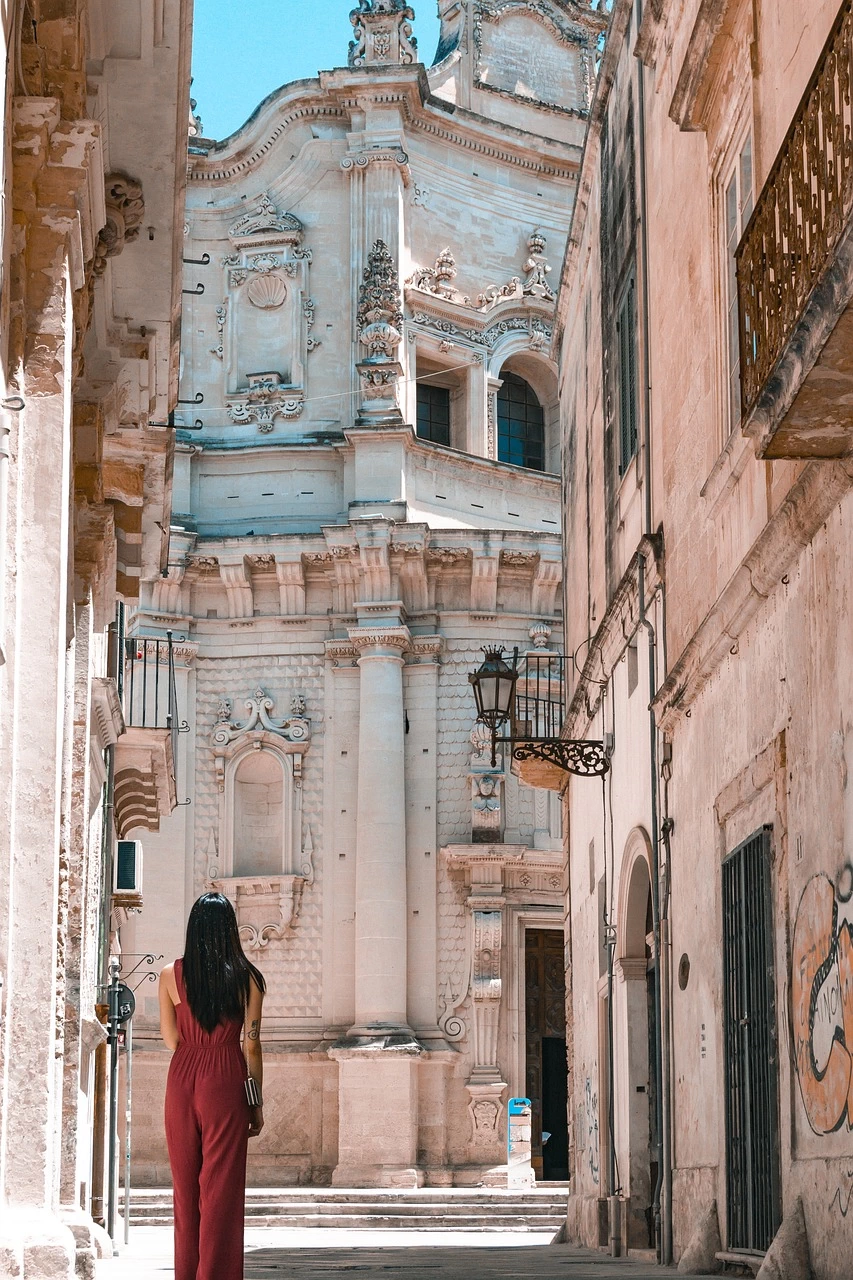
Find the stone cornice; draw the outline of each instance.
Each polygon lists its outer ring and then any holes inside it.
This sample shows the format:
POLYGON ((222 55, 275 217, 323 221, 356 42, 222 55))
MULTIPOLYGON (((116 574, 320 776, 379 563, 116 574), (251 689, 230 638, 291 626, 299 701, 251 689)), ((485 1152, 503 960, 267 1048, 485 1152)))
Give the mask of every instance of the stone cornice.
MULTIPOLYGON (((298 81, 270 94, 243 128, 204 154, 190 157, 189 185, 227 182, 249 172, 265 158, 293 124, 314 119, 338 120, 346 129, 352 109, 360 109, 364 98, 381 105, 398 105, 407 127, 430 135, 456 148, 467 150, 515 167, 563 181, 574 181, 581 153, 578 146, 536 136, 510 125, 496 122, 459 107, 452 112, 444 100, 431 96, 425 74, 420 67, 370 68, 370 74, 350 71, 322 73, 319 80, 298 81)), ((530 105, 548 114, 548 107, 531 101, 530 105)))

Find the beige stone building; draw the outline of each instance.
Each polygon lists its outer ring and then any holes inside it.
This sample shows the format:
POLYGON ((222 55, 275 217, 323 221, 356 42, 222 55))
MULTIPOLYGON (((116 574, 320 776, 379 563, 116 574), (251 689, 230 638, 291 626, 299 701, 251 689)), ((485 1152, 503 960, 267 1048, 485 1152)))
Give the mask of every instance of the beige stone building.
MULTIPOLYGON (((474 730, 475 710, 467 680, 487 642, 554 656, 562 643, 557 371, 550 358, 557 269, 564 251, 604 18, 570 2, 442 4, 441 45, 428 71, 413 44, 408 5, 364 2, 353 12, 349 64, 274 92, 235 135, 219 143, 193 138, 186 219, 185 332, 169 570, 144 582, 136 637, 180 635, 179 697, 189 723, 178 756, 184 806, 144 840, 146 909, 130 926, 131 951, 178 956, 189 906, 205 886, 219 886, 235 903, 245 944, 265 975, 266 1130, 250 1151, 250 1180, 257 1184, 462 1185, 506 1179, 506 1099, 534 1091, 538 1175, 566 1178, 562 848, 557 797, 522 784, 474 730), (543 1155, 541 1125, 556 1135, 543 1155)), ((161 1105, 169 1055, 158 1040, 154 992, 142 1002, 134 1029, 135 1181, 168 1182, 161 1105)))
POLYGON ((94 1276, 95 1222, 104 1216, 107 1084, 103 992, 108 956, 121 950, 123 926, 139 895, 115 893, 115 839, 141 822, 153 827, 176 803, 171 733, 152 705, 143 728, 121 693, 124 664, 114 622, 117 607, 136 603, 141 581, 157 575, 166 558, 174 441, 168 419, 177 395, 182 207, 185 182, 191 4, 183 0, 115 5, 107 0, 2 0, 0 22, 4 71, 0 163, 0 1274, 12 1277, 94 1276))
POLYGON ((554 349, 560 359, 566 547, 566 651, 576 656, 574 687, 564 734, 605 740, 613 764, 603 791, 573 778, 566 791, 569 878, 572 1174, 569 1225, 572 1237, 709 1265, 720 1251, 758 1262, 775 1238, 787 1274, 797 1274, 803 1221, 817 1280, 840 1280, 850 1274, 853 1129, 851 719, 850 585, 853 560, 848 351, 851 211, 849 66, 853 45, 851 5, 655 0, 641 7, 615 0, 593 107, 559 297, 554 349))

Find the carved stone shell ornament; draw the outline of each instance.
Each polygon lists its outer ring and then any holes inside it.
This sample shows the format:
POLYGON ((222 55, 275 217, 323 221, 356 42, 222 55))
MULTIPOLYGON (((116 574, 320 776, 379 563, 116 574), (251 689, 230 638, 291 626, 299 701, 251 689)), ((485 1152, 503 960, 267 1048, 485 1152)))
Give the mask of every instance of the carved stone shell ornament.
POLYGON ((283 280, 272 274, 262 274, 254 277, 247 287, 247 294, 251 303, 259 309, 276 309, 282 306, 287 297, 287 288, 283 280))

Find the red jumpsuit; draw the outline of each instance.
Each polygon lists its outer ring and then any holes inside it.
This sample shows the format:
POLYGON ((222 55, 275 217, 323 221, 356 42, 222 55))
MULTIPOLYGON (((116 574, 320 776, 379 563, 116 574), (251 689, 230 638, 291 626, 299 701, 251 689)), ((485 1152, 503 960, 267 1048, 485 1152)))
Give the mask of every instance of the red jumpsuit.
POLYGON ((165 1124, 174 1191, 175 1280, 243 1280, 245 1183, 249 1121, 250 1117, 244 1083, 248 1073, 241 1046, 242 1022, 229 1021, 208 1034, 196 1021, 187 1003, 182 960, 176 960, 174 970, 180 1003, 175 1007, 180 1041, 170 1064, 165 1098, 165 1124))

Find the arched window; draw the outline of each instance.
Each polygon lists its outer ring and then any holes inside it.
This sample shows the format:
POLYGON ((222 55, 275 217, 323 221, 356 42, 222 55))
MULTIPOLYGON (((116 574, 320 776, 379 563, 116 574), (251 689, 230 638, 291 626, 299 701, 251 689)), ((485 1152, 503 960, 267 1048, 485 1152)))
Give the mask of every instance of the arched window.
POLYGON ((498 457, 500 461, 532 469, 545 470, 545 433, 543 408, 531 386, 522 377, 510 372, 502 373, 503 383, 498 392, 498 457))

